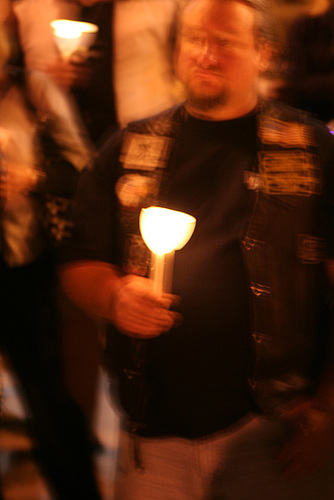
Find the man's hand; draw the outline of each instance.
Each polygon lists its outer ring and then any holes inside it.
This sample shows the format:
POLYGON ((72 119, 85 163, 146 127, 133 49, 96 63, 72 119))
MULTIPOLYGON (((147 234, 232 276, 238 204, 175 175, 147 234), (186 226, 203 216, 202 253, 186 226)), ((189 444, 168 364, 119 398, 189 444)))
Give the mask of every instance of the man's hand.
POLYGON ((88 86, 91 76, 92 71, 89 63, 84 62, 78 63, 74 63, 66 61, 60 61, 42 68, 40 68, 44 71, 60 86, 67 91, 74 87, 84 88, 88 86))
POLYGON ((278 457, 279 461, 284 469, 285 477, 293 479, 314 473, 320 468, 334 451, 334 408, 329 406, 320 406, 316 400, 308 400, 302 402, 288 412, 284 415, 291 424, 292 429, 292 433, 291 437, 278 457))
POLYGON ((112 323, 123 333, 132 337, 149 339, 160 335, 168 331, 180 321, 180 314, 170 310, 170 307, 176 304, 179 300, 175 295, 167 294, 159 295, 154 291, 151 280, 132 275, 128 275, 122 278, 122 283, 113 299, 112 306, 112 323))
POLYGON ((62 266, 59 270, 59 275, 64 291, 72 301, 80 307, 89 315, 114 324, 118 330, 127 335, 136 338, 150 339, 156 337, 169 330, 180 322, 181 315, 169 309, 179 302, 179 297, 169 294, 158 294, 154 290, 152 281, 146 278, 132 275, 123 275, 118 268, 107 263, 87 260, 75 262, 62 266))

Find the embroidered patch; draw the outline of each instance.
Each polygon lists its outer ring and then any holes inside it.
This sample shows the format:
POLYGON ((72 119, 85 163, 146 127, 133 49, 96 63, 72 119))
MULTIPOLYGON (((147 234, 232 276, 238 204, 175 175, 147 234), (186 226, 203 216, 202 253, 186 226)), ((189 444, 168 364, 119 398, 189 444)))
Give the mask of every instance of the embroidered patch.
POLYGON ((298 240, 298 255, 302 263, 307 264, 317 264, 321 261, 323 257, 324 245, 324 240, 320 238, 311 235, 305 234, 300 234, 298 240))
POLYGON ((292 147, 298 147, 305 148, 308 146, 315 146, 316 144, 312 127, 299 122, 285 122, 266 116, 261 119, 259 127, 259 136, 264 144, 277 144, 287 148, 292 147))
POLYGON ((156 194, 157 188, 155 180, 148 176, 137 174, 126 174, 118 179, 115 188, 117 197, 121 205, 128 208, 138 208, 148 196, 156 194))
POLYGON ((278 152, 264 152, 259 154, 259 169, 264 181, 264 190, 269 194, 279 195, 280 194, 290 195, 309 196, 313 194, 319 194, 321 191, 321 170, 314 165, 314 156, 308 153, 283 151, 278 152))
POLYGON ((147 276, 150 268, 150 262, 151 254, 142 239, 139 235, 130 235, 126 242, 124 250, 123 270, 128 274, 135 274, 141 276, 147 276))
POLYGON ((128 132, 124 139, 120 156, 120 161, 122 162, 125 169, 146 170, 160 168, 164 168, 169 157, 169 153, 173 139, 168 137, 133 133, 128 132))

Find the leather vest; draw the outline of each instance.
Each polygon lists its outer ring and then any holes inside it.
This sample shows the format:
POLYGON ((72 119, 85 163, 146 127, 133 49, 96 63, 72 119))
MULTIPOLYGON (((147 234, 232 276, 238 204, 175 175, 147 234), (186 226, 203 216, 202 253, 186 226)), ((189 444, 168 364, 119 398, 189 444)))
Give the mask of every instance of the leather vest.
MULTIPOLYGON (((323 242, 317 234, 316 215, 322 191, 322 180, 313 128, 309 123, 306 114, 274 103, 262 102, 258 114, 258 165, 254 172, 245 172, 245 184, 253 193, 253 204, 246 231, 240 242, 242 252, 248 273, 251 314, 251 330, 255 348, 255 366, 249 382, 250 388, 260 408, 268 415, 280 415, 293 398, 313 392, 320 373, 322 355, 325 351, 329 329, 328 304, 328 291, 321 254, 323 242)), ((151 119, 130 124, 124 138, 120 159, 122 170, 116 189, 120 206, 119 219, 121 223, 123 240, 123 271, 148 276, 151 256, 140 237, 138 219, 141 208, 155 204, 164 205, 164 179, 171 151, 176 140, 178 127, 182 125, 183 107, 177 107, 151 119)), ((146 394, 144 381, 146 341, 133 340, 115 331, 109 335, 108 347, 112 359, 107 362, 119 380, 121 402, 129 413, 130 429, 135 432, 141 427, 144 420, 146 394)))

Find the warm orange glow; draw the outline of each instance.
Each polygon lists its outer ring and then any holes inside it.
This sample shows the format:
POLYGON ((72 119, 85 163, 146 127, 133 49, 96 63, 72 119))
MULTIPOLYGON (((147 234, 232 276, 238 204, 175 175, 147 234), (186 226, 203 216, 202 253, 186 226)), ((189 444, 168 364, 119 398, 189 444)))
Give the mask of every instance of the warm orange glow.
POLYGON ((185 213, 164 208, 158 207, 150 207, 141 210, 140 219, 140 229, 144 241, 153 254, 151 273, 155 290, 159 293, 171 291, 174 252, 183 248, 191 237, 194 231, 196 223, 196 219, 192 216, 185 213))
POLYGON ((63 19, 58 19, 51 22, 50 24, 54 31, 54 34, 57 45, 62 54, 65 58, 69 57, 75 52, 79 50, 82 51, 88 50, 94 41, 99 28, 91 23, 82 22, 63 19))
POLYGON ((143 239, 150 250, 157 255, 163 255, 175 250, 179 250, 184 247, 191 237, 195 228, 196 223, 196 219, 192 216, 185 213, 159 207, 150 207, 141 210, 140 219, 140 228, 143 239))

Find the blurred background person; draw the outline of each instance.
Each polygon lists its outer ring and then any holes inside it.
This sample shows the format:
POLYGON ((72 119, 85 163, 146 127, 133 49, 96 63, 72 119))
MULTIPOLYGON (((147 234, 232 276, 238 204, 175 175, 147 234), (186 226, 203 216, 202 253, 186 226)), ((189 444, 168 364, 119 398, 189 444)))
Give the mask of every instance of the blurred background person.
POLYGON ((157 113, 180 102, 184 97, 182 86, 174 71, 173 58, 173 52, 175 40, 176 20, 181 6, 184 0, 115 0, 114 11, 114 27, 113 31, 114 43, 114 88, 116 103, 117 119, 121 128, 125 126, 131 121, 149 116, 157 113))
POLYGON ((100 144, 107 133, 118 127, 123 127, 130 121, 154 114, 181 101, 184 97, 182 86, 175 74, 173 62, 173 47, 175 40, 175 24, 180 7, 185 0, 81 0, 13 0, 14 11, 16 16, 25 66, 29 70, 28 81, 33 100, 38 107, 50 106, 47 110, 53 114, 61 114, 55 95, 49 95, 47 100, 39 90, 40 85, 39 80, 48 76, 58 86, 58 91, 66 95, 73 113, 78 110, 84 125, 83 134, 85 129, 95 146, 100 144), (74 53, 71 57, 64 57, 57 46, 50 23, 57 18, 79 20, 94 23, 99 27, 96 40, 84 59, 74 53))
POLYGON ((77 108, 91 140, 95 145, 100 143, 107 130, 116 126, 112 80, 112 24, 113 4, 111 0, 93 1, 81 0, 14 0, 14 9, 18 20, 21 43, 23 48, 26 67, 48 75, 68 97, 72 105, 77 108), (49 22, 59 18, 63 19, 76 20, 92 23, 99 27, 93 44, 85 54, 79 51, 71 55, 64 55, 55 42, 54 34, 49 22))
MULTIPOLYGON (((80 170, 103 141, 105 135, 132 120, 142 118, 173 105, 183 98, 182 88, 174 73, 172 57, 176 19, 182 0, 101 0, 14 0, 13 4, 27 76, 30 97, 36 108, 51 121, 51 132, 67 158, 80 170), (99 29, 96 39, 89 52, 90 56, 83 60, 74 56, 65 60, 56 44, 50 21, 61 18, 93 22, 99 29)), ((98 328, 94 322, 71 304, 61 294, 60 299, 63 321, 64 353, 68 387, 90 421, 94 415, 100 356, 100 346, 98 328)))
MULTIPOLYGON (((30 100, 42 117, 50 123, 51 134, 62 153, 74 166, 79 172, 92 156, 101 138, 109 127, 115 127, 111 78, 111 2, 101 2, 97 5, 85 6, 83 2, 55 0, 14 0, 13 6, 18 28, 20 44, 22 51, 30 100), (91 21, 98 24, 99 30, 93 50, 94 57, 76 60, 65 58, 57 47, 50 22, 60 18, 91 21)), ((90 424, 94 416, 99 369, 100 349, 97 324, 76 308, 59 291, 58 300, 62 323, 63 350, 65 366, 66 382, 72 396, 78 402, 90 424)), ((56 213, 59 205, 57 197, 51 207, 52 213, 56 213)))
POLYGON ((26 73, 26 81, 31 101, 39 112, 45 113, 47 117, 52 119, 52 133, 73 165, 79 170, 86 164, 88 158, 92 152, 92 143, 74 98, 68 90, 76 83, 80 82, 84 85, 88 77, 87 69, 78 64, 74 67, 67 62, 62 69, 49 76, 49 69, 64 62, 54 40, 53 33, 49 23, 59 17, 67 17, 66 12, 72 13, 69 2, 50 0, 13 0, 12 4, 18 31, 19 41, 26 73))
POLYGON ((65 386, 58 320, 55 304, 56 279, 53 256, 42 222, 42 195, 48 183, 48 179, 43 168, 46 161, 39 135, 38 122, 28 100, 21 73, 12 72, 8 61, 11 49, 3 23, 0 27, 0 150, 1 154, 0 177, 0 300, 1 308, 0 349, 8 365, 17 379, 27 412, 31 417, 28 423, 32 436, 37 441, 36 456, 52 492, 60 499, 84 498, 88 500, 100 498, 93 467, 91 437, 81 412, 69 395, 65 386))
POLYGON ((62 90, 67 90, 75 100, 85 124, 95 144, 100 143, 106 131, 110 132, 110 127, 123 127, 130 121, 156 113, 183 100, 182 87, 174 72, 173 61, 173 46, 175 39, 175 22, 183 0, 85 0, 14 0, 14 8, 18 23, 26 67, 50 75, 62 90), (88 60, 81 60, 74 57, 65 60, 56 46, 50 22, 58 17, 95 23, 99 28, 96 41, 91 49, 88 60))

